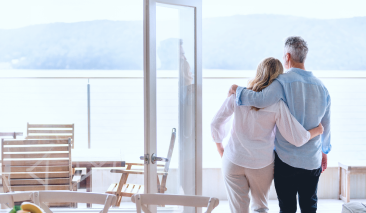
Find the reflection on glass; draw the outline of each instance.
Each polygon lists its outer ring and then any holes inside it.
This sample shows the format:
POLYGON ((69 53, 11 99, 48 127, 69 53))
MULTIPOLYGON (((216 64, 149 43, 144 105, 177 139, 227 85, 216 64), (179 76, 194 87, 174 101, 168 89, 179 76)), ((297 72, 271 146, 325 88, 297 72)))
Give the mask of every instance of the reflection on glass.
MULTIPOLYGON (((122 174, 109 172, 113 169, 122 169, 122 162, 131 162, 140 163, 139 156, 144 152, 143 87, 142 69, 143 65, 143 1, 113 0, 55 0, 51 1, 37 0, 19 0, 15 1, 0 1, 0 96, 3 104, 0 105, 0 132, 21 132, 16 138, 25 142, 8 142, 2 152, 4 166, 0 175, 8 179, 2 183, 8 183, 8 191, 51 190, 60 190, 87 191, 103 193, 108 192, 116 194, 110 186, 121 181, 122 174), (26 144, 33 143, 25 140, 51 140, 46 144, 26 144), (69 136, 73 147, 69 150, 68 143, 69 136), (8 75, 19 76, 11 79, 3 77, 8 75)), ((143 184, 143 175, 130 175, 126 182, 143 184)), ((120 208, 135 208, 130 198, 124 195, 120 208)), ((84 208, 88 205, 79 203, 78 205, 58 205, 62 207, 73 207, 84 208)), ((11 136, 6 136, 5 140, 13 140, 11 136)), ((132 169, 143 169, 142 165, 132 169)), ((100 209, 101 205, 92 205, 100 209)))
MULTIPOLYGON (((195 72, 194 47, 195 49, 194 30, 194 9, 189 7, 175 6, 161 4, 157 4, 157 45, 157 108, 158 155, 164 155, 168 152, 170 132, 173 128, 177 128, 177 138, 173 153, 167 180, 165 193, 195 195, 195 89, 194 80, 195 72)), ((184 207, 184 212, 194 212, 194 208, 190 207, 184 207)))

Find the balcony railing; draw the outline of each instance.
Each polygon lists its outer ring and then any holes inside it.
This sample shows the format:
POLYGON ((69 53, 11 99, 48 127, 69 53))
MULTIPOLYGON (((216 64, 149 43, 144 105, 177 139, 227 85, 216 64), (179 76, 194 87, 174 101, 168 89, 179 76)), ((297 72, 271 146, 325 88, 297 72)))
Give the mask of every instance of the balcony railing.
MULTIPOLYGON (((139 157, 143 151, 143 106, 143 71, 94 71, 62 70, 58 71, 20 70, 0 71, 0 95, 2 104, 0 104, 0 132, 23 132, 25 137, 27 122, 34 123, 75 123, 75 149, 110 149, 119 150, 124 159, 138 161, 139 157)), ((319 192, 321 198, 336 198, 337 194, 336 183, 336 167, 339 161, 355 164, 366 162, 366 137, 365 133, 366 123, 366 71, 315 71, 314 74, 320 78, 328 89, 332 98, 332 141, 333 149, 329 155, 329 164, 330 168, 322 177, 319 192)), ((210 121, 226 97, 228 89, 231 84, 245 85, 250 78, 254 76, 254 71, 210 70, 204 70, 203 77, 203 182, 203 193, 225 199, 224 187, 220 177, 221 160, 218 155, 210 135, 210 121), (218 191, 212 191, 210 184, 218 185, 218 191)), ((159 94, 158 105, 174 109, 178 109, 178 98, 172 90, 178 79, 174 72, 164 71, 158 71, 158 86, 157 90, 159 94)), ((120 176, 116 174, 111 174, 108 169, 93 170, 93 192, 105 192, 111 182, 118 182, 120 176)), ((173 153, 171 176, 167 182, 168 193, 178 193, 177 180, 178 155, 173 153)), ((172 118, 164 114, 167 108, 160 108, 162 117, 158 118, 158 122, 177 122, 177 118, 172 118)), ((351 198, 366 196, 356 190, 358 182, 354 182, 351 198)), ((160 144, 158 152, 165 153, 168 146, 169 140, 164 144, 160 144)), ((136 182, 143 182, 143 178, 135 176, 136 182)), ((276 198, 273 189, 270 198, 276 198)), ((360 177, 360 184, 366 177, 360 177)), ((157 134, 165 134, 163 131, 157 134)))

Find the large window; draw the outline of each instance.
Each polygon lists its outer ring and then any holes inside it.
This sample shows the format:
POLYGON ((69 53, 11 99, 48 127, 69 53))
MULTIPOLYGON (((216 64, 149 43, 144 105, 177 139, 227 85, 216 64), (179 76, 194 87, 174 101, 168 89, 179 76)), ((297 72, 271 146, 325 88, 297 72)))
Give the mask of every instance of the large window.
MULTIPOLYGON (((108 160, 138 162, 144 148, 143 57, 143 0, 10 0, 0 2, 0 132, 22 132, 18 139, 27 138, 28 124, 73 124, 73 153, 81 153, 74 158, 84 159, 84 152, 94 153, 98 160, 108 160)), ((203 5, 203 158, 203 194, 226 199, 220 171, 221 161, 211 137, 210 122, 226 97, 229 86, 235 84, 246 86, 248 80, 254 77, 256 68, 262 59, 272 56, 282 60, 284 39, 292 35, 300 35, 308 42, 309 50, 306 67, 322 80, 332 96, 332 150, 329 155, 329 166, 337 166, 340 160, 358 164, 366 159, 366 132, 366 94, 364 90, 366 82, 366 15, 363 0, 336 2, 328 0, 297 3, 285 0, 278 1, 204 0, 203 5)), ((191 38, 180 41, 179 35, 192 32, 182 32, 178 25, 185 26, 187 19, 181 18, 175 8, 158 8, 157 25, 157 90, 158 138, 164 145, 157 148, 163 156, 167 152, 171 128, 178 126, 179 100, 186 98, 177 86, 180 66, 182 62, 180 55, 184 55, 189 65, 194 64, 194 45, 188 45, 191 38)), ((121 174, 110 173, 110 168, 99 168, 88 171, 83 167, 81 175, 93 174, 90 190, 94 192, 106 192, 111 183, 120 181, 121 174)), ((179 142, 172 156, 171 175, 168 179, 168 193, 180 193, 184 189, 179 187, 178 156, 179 142)), ((135 184, 143 184, 143 176, 131 175, 129 181, 135 184)), ((124 196, 122 207, 131 207, 130 199, 124 196)), ((189 79, 194 77, 195 69, 185 76, 189 79)), ((81 183, 78 190, 87 190, 81 183)))
MULTIPOLYGON (((18 1, 1 1, 0 6, 0 95, 2 102, 0 109, 0 132, 19 132, 23 134, 16 139, 35 138, 41 135, 45 138, 54 136, 55 131, 64 136, 72 132, 73 149, 71 150, 72 162, 95 161, 103 165, 103 161, 126 162, 142 162, 139 158, 144 153, 143 82, 143 1, 110 0, 72 1, 16 0, 18 1), (39 128, 41 124, 48 128, 39 128), (70 128, 61 128, 60 124, 70 128)), ((109 167, 94 167, 90 170, 82 166, 73 168, 83 172, 77 191, 106 192, 112 183, 118 183, 121 177, 121 173, 111 173, 109 167)), ((131 175, 128 182, 143 184, 143 176, 131 175)), ((28 186, 24 184, 15 186, 16 180, 10 176, 10 183, 15 189, 24 190, 28 186)), ((46 184, 46 189, 55 189, 55 183, 46 184)), ((6 166, 2 174, 12 172, 6 166)), ((124 203, 123 207, 131 207, 132 203, 124 203)), ((130 202, 130 198, 125 197, 121 200, 130 202)), ((79 204, 78 208, 84 208, 85 204, 79 204)), ((3 161, 16 160, 10 158, 3 161)), ((56 154, 67 154, 63 152, 56 154)))

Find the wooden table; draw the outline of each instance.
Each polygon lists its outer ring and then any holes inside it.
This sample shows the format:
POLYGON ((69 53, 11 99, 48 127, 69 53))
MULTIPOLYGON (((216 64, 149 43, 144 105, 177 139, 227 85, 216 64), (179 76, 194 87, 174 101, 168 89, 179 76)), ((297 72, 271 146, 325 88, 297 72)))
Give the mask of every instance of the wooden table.
POLYGON ((366 174, 366 166, 362 163, 351 163, 347 162, 347 164, 341 163, 339 161, 339 199, 342 200, 347 203, 350 202, 350 176, 353 174, 366 174), (353 166, 348 166, 348 165, 352 165, 353 166))
MULTIPOLYGON (((92 192, 92 168, 111 167, 125 167, 125 161, 121 160, 122 156, 119 149, 73 149, 71 153, 72 153, 72 168, 86 168, 86 192, 92 192)), ((91 204, 87 204, 87 208, 91 207, 91 204)))

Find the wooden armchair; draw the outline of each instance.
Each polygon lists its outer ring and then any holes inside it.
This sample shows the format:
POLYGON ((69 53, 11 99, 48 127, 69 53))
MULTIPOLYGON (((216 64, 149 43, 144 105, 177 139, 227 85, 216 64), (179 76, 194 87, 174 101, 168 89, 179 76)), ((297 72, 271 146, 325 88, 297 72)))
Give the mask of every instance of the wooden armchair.
POLYGON ((17 191, 52 190, 72 190, 71 177, 72 172, 71 163, 71 139, 55 140, 6 140, 2 139, 2 151, 1 155, 2 161, 2 174, 3 178, 4 192, 17 191), (59 153, 53 153, 57 151, 59 153))
MULTIPOLYGON (((74 146, 74 124, 31 124, 27 123, 27 132, 26 139, 52 140, 71 139, 71 147, 73 150, 74 146)), ((77 183, 81 181, 81 170, 76 170, 76 172, 73 168, 73 174, 72 172, 73 177, 74 187, 74 191, 76 191, 77 185, 77 183)))
MULTIPOLYGON (((106 193, 113 194, 117 196, 117 202, 116 206, 119 206, 123 196, 127 197, 131 197, 135 194, 139 194, 144 193, 144 185, 132 184, 127 183, 128 176, 131 174, 144 174, 144 170, 140 167, 145 165, 142 163, 126 163, 127 169, 113 169, 109 172, 114 173, 121 173, 122 175, 119 183, 115 183, 111 184, 106 193), (141 168, 132 170, 132 166, 138 166, 141 168)), ((163 193, 167 191, 166 184, 171 159, 173 151, 176 138, 176 130, 177 129, 173 128, 168 152, 167 157, 167 161, 163 164, 158 164, 157 166, 164 169, 157 172, 158 178, 157 176, 158 184, 158 193, 163 193), (161 183, 159 179, 159 175, 163 176, 161 177, 161 183)))
POLYGON ((67 139, 71 138, 71 147, 74 148, 74 124, 31 124, 27 123, 27 134, 26 139, 67 139))
POLYGON ((72 181, 71 145, 71 139, 70 139, 50 140, 6 140, 2 139, 1 145, 2 175, 3 188, 4 192, 27 191, 56 190, 66 190, 73 191, 78 183, 72 181))

